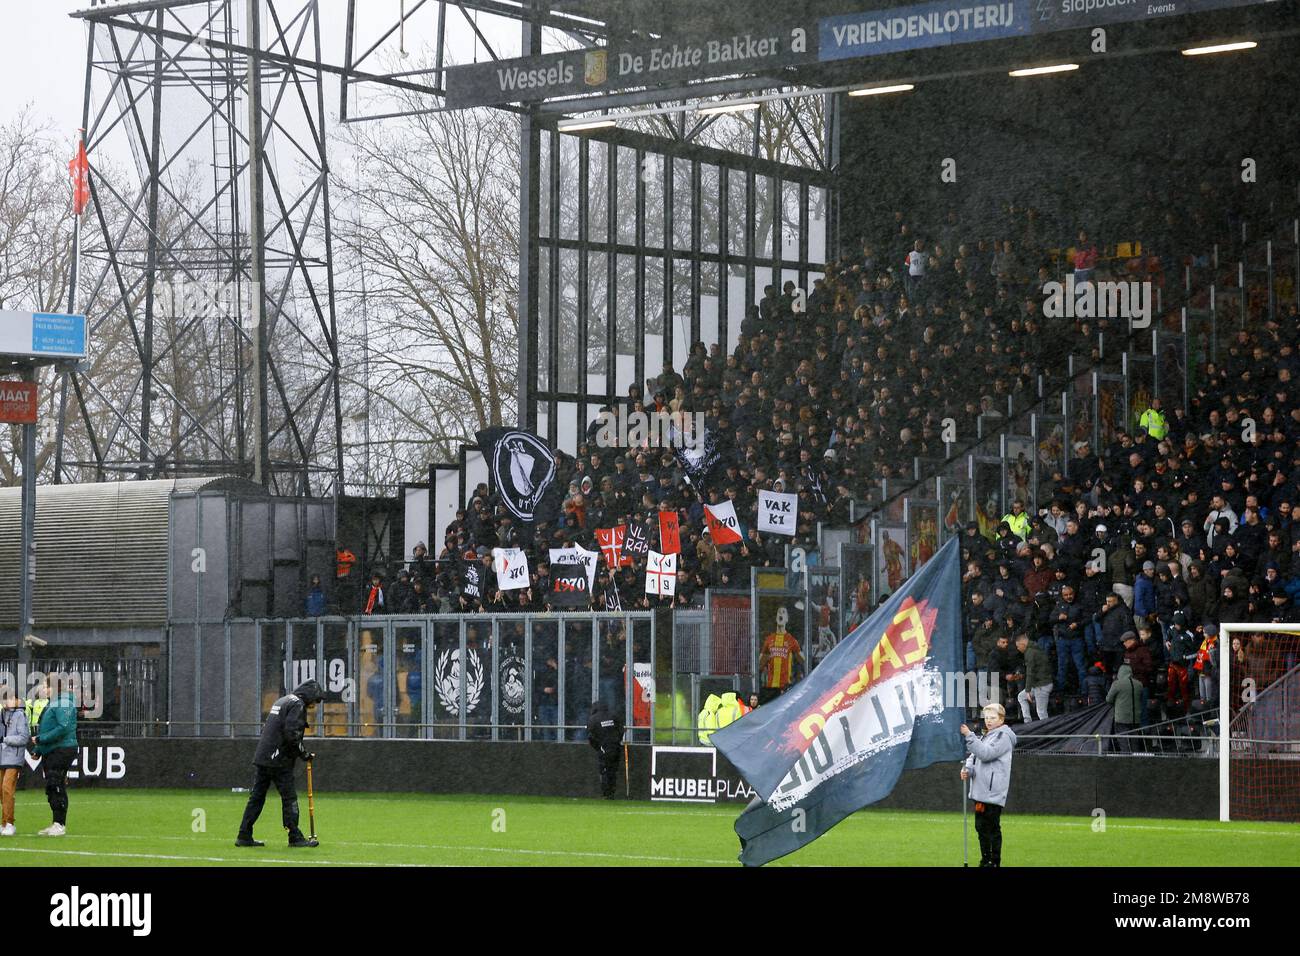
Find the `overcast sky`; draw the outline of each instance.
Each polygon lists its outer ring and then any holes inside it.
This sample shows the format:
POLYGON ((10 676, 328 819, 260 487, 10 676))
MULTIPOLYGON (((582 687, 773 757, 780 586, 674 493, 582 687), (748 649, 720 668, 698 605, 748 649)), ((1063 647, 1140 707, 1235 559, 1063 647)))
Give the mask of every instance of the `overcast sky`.
POLYGON ((70 0, 5 0, 3 6, 10 15, 0 33, 0 122, 6 122, 27 104, 31 104, 36 114, 66 128, 70 139, 80 122, 84 76, 86 32, 82 23, 67 16, 69 11, 89 4, 70 0), (14 15, 21 6, 22 16, 14 15))
MULTIPOLYGON (((0 123, 7 122, 28 103, 37 117, 50 120, 71 141, 80 122, 84 84, 87 28, 83 21, 69 16, 72 11, 89 8, 91 0, 0 0, 0 8, 9 14, 0 33, 0 123)), ((341 65, 347 0, 321 0, 322 42, 327 60, 341 65)), ((447 20, 447 36, 453 59, 467 63, 487 56, 462 15, 453 8, 447 20)), ((358 48, 369 46, 365 28, 371 27, 370 40, 396 19, 400 0, 367 0, 361 7, 358 48)), ((502 55, 517 55, 519 26, 497 18, 480 16, 479 27, 502 55)), ((407 48, 415 52, 434 35, 434 4, 430 3, 408 25, 407 48)), ((299 8, 294 0, 281 0, 282 15, 290 15, 299 8)), ((332 115, 337 109, 337 92, 327 92, 327 109, 332 115)))

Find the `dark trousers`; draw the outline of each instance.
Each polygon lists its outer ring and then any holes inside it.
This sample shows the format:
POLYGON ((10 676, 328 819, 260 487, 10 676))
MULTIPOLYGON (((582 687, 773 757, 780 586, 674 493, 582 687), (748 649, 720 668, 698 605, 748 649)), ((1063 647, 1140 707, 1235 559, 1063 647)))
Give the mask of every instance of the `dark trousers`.
POLYGON ((1000 821, 1003 807, 988 803, 975 802, 974 806, 975 812, 975 827, 979 840, 981 852, 981 867, 1000 867, 1002 840, 1000 821))
POLYGON ((52 812, 53 823, 66 824, 67 809, 69 804, 67 792, 67 774, 77 755, 77 748, 58 748, 44 755, 41 760, 41 766, 45 781, 46 797, 52 812))
POLYGON ((252 838, 253 828, 262 811, 270 787, 273 782, 281 798, 283 827, 288 830, 290 839, 302 835, 298 825, 299 810, 294 775, 294 764, 278 768, 255 766, 254 779, 239 831, 241 837, 252 838))
POLYGON ((1073 662, 1078 678, 1078 690, 1083 691, 1086 672, 1084 657, 1085 642, 1082 636, 1067 638, 1056 638, 1057 664, 1057 671, 1055 687, 1058 692, 1064 693, 1070 663, 1073 662))
POLYGON ((615 797, 620 752, 618 747, 611 748, 597 751, 598 763, 601 785, 602 797, 611 798, 615 797))

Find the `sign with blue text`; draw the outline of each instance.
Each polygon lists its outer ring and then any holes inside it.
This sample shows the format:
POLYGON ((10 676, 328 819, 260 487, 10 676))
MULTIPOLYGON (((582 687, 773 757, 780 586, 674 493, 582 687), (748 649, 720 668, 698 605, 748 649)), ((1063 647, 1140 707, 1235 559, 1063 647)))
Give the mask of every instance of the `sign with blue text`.
POLYGON ((0 355, 15 356, 22 358, 53 358, 82 359, 86 357, 87 325, 85 316, 0 310, 0 355))

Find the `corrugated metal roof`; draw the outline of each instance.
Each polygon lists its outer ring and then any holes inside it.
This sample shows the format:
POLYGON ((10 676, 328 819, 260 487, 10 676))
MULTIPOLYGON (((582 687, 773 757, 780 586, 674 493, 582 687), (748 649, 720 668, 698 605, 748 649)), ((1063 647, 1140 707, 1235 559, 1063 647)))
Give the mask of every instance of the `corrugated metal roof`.
MULTIPOLYGON (((235 478, 185 478, 162 480, 42 486, 37 492, 35 621, 38 632, 41 627, 158 626, 166 624, 169 541, 169 499, 172 494, 224 489, 262 492, 258 486, 235 478)), ((0 627, 17 628, 19 615, 21 538, 21 488, 0 488, 0 627)))

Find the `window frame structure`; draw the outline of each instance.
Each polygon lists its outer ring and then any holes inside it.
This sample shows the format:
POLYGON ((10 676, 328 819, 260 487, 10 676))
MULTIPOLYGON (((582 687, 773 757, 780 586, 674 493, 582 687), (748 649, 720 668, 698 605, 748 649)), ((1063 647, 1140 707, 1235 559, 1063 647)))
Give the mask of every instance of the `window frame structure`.
MULTIPOLYGON (((660 354, 679 371, 694 342, 717 342, 729 355, 747 305, 756 305, 767 281, 779 287, 789 277, 805 290, 826 265, 810 257, 810 249, 832 250, 836 178, 832 167, 808 168, 767 159, 759 154, 759 118, 748 155, 692 142, 683 121, 672 139, 620 127, 565 133, 533 116, 522 120, 519 387, 520 424, 567 453, 574 453, 601 407, 627 395, 627 386, 660 374, 653 356, 660 354), (632 374, 619 371, 620 346, 626 367, 626 335, 620 337, 620 296, 633 289, 632 374), (717 327, 702 322, 702 307, 711 269, 716 277, 717 327), (603 168, 603 220, 590 230, 595 168, 603 168), (687 283, 688 323, 674 310, 675 283, 687 283), (589 266, 594 260, 605 269, 602 295, 593 300, 589 266), (717 210, 716 250, 704 248, 709 206, 717 210), (759 249, 759 197, 765 192, 769 234, 759 249), (814 190, 822 190, 823 220, 811 219, 810 204, 814 190), (636 169, 634 189, 619 191, 629 157, 636 169), (736 216, 732 172, 740 174, 742 213, 736 216), (782 215, 791 186, 798 198, 797 216, 782 215), (631 242, 620 221, 629 210, 634 217, 631 242), (603 357, 593 369, 588 354, 603 347, 603 357), (740 243, 733 242, 731 219, 740 222, 740 243), (743 279, 743 305, 732 302, 743 279), (572 150, 576 142, 576 163, 561 162, 572 150), (630 283, 625 269, 629 256, 634 267, 630 283), (707 178, 717 195, 704 195, 707 178)), ((828 103, 828 141, 835 126, 828 103)))

